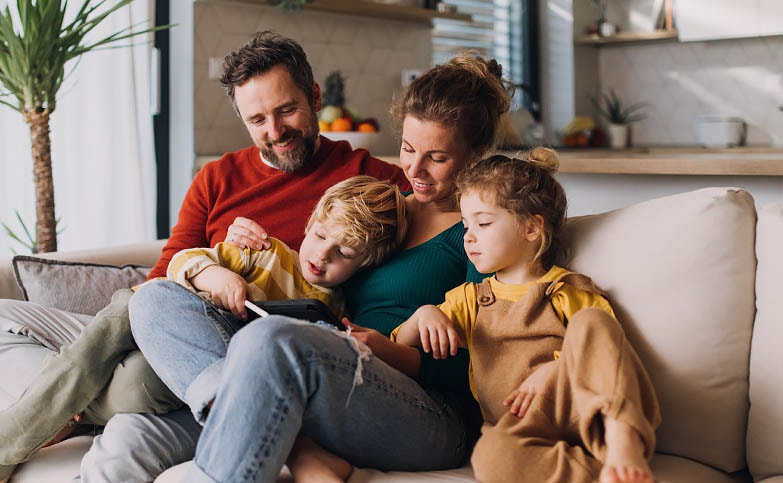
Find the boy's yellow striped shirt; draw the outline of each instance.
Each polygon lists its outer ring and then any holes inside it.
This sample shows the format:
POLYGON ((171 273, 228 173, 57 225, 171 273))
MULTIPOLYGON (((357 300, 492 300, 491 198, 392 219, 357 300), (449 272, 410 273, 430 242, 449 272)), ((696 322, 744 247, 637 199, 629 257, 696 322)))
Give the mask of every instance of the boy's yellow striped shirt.
POLYGON ((343 300, 339 289, 333 289, 311 284, 304 279, 299 262, 298 253, 288 247, 280 240, 270 237, 273 246, 266 250, 242 249, 226 243, 219 243, 213 248, 197 248, 182 250, 173 257, 168 267, 167 278, 195 291, 189 280, 208 267, 216 265, 229 269, 243 277, 248 283, 248 299, 253 300, 288 300, 308 298, 318 299, 326 303, 338 317, 343 317, 343 300))

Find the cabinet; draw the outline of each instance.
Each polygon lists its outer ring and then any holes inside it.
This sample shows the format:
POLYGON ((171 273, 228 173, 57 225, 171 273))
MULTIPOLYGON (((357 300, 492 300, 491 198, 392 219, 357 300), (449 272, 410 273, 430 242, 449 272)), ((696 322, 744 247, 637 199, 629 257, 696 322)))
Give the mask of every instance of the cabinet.
POLYGON ((783 3, 779 0, 690 0, 675 2, 675 16, 681 41, 692 41, 752 37, 783 34, 783 3))

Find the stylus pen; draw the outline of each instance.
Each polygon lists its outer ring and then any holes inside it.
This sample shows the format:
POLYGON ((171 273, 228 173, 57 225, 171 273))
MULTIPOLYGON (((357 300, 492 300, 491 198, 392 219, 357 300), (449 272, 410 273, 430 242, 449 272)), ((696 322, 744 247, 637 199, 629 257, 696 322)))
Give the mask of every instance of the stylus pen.
POLYGON ((264 317, 270 315, 268 312, 262 309, 248 300, 245 300, 244 305, 249 309, 258 315, 262 317, 264 317))

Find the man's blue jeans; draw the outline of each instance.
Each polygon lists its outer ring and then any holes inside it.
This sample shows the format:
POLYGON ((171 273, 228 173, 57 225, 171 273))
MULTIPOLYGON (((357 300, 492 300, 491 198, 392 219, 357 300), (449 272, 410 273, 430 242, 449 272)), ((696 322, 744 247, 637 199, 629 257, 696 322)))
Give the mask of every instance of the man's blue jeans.
POLYGON ((364 345, 338 331, 319 325, 273 315, 257 319, 236 330, 242 323, 174 282, 157 281, 144 284, 130 301, 131 328, 138 345, 162 380, 190 406, 196 418, 203 421, 204 429, 197 445, 194 470, 186 481, 251 482, 274 482, 300 432, 356 466, 388 470, 418 471, 456 467, 464 463, 468 451, 464 423, 442 395, 422 389, 415 381, 373 356, 364 345), (205 418, 204 408, 214 397, 214 403, 205 418))

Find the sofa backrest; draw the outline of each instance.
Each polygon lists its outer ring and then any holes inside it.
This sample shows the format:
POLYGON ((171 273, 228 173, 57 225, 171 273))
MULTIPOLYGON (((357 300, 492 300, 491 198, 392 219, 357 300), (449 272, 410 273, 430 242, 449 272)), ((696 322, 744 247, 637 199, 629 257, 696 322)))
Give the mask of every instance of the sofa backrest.
POLYGON ((607 294, 629 338, 649 372, 659 398, 663 421, 657 433, 657 451, 685 457, 731 472, 745 468, 745 438, 748 410, 748 377, 749 355, 754 316, 754 285, 756 262, 754 250, 756 217, 754 201, 748 192, 732 188, 709 188, 656 199, 606 213, 571 218, 567 226, 567 243, 572 253, 566 265, 591 277, 607 294))
POLYGON ((783 313, 780 302, 783 298, 783 233, 783 202, 765 205, 759 211, 756 246, 758 265, 756 283, 756 317, 751 349, 749 389, 750 407, 747 437, 747 455, 749 470, 756 481, 775 475, 783 475, 783 313))

